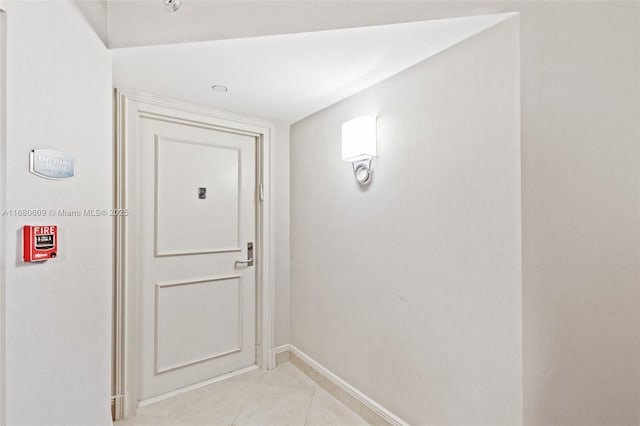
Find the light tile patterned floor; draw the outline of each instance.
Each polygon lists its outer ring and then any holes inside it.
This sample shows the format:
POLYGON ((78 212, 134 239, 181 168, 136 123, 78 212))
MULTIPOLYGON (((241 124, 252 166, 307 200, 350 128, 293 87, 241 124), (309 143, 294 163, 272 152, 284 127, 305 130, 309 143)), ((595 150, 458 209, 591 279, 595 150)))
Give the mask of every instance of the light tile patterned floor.
POLYGON ((272 426, 302 425, 315 426, 345 426, 368 425, 364 420, 306 376, 292 364, 287 362, 270 371, 257 370, 174 397, 139 409, 136 416, 114 423, 115 426, 144 426, 148 425, 179 426, 272 426))

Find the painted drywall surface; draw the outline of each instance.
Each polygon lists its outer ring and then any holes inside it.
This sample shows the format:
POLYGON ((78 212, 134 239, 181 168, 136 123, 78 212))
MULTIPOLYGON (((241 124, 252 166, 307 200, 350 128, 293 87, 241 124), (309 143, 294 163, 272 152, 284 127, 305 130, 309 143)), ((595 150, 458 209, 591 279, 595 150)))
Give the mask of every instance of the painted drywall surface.
MULTIPOLYGON (((108 217, 52 217, 48 212, 46 217, 5 217, 7 233, 6 307, 6 422, 10 425, 110 425, 110 378, 112 270, 112 219, 108 217), (21 260, 21 227, 25 224, 55 224, 59 226, 59 258, 42 264, 24 265, 21 260)), ((70 2, 42 2, 2 1, 0 7, 7 12, 8 35, 7 106, 7 209, 108 209, 112 204, 111 55, 75 7, 70 2), (76 158, 76 177, 69 181, 57 182, 38 178, 28 172, 29 149, 45 147, 63 150, 76 158)))
POLYGON ((191 2, 179 14, 169 15, 151 2, 111 3, 110 14, 111 45, 120 46, 288 33, 510 11, 521 12, 523 192, 523 238, 525 422, 532 425, 548 424, 587 425, 640 423, 640 337, 640 285, 640 259, 638 128, 638 35, 640 12, 637 1, 498 1, 404 1, 214 2, 191 2), (147 27, 161 21, 163 32, 147 27))
POLYGON ((116 83, 123 81, 140 91, 177 99, 252 116, 260 116, 271 120, 292 123, 333 104, 399 72, 513 15, 504 13, 397 24, 227 40, 115 49, 113 77, 116 83), (222 94, 208 90, 213 83, 223 84, 230 89, 222 94), (261 65, 256 67, 255 62, 260 61, 261 65))
POLYGON ((85 20, 91 27, 106 47, 108 40, 108 27, 107 0, 72 0, 72 2, 85 19, 85 20))
POLYGON ((639 124, 640 108, 640 3, 568 3, 551 4, 546 8, 528 4, 522 10, 523 218, 525 417, 528 425, 587 425, 640 424, 640 279, 638 262, 640 250, 639 124))
POLYGON ((304 32, 415 21, 513 11, 512 5, 507 2, 487 4, 479 1, 464 2, 412 1, 213 1, 183 2, 182 8, 176 13, 168 13, 162 4, 143 0, 129 0, 125 2, 115 1, 109 3, 109 45, 113 48, 195 41, 215 40, 277 34, 304 32))
POLYGON ((292 344, 411 424, 522 424, 522 330, 520 210, 519 45, 518 17, 508 20, 354 96, 291 126, 292 344), (368 188, 357 186, 349 163, 341 161, 341 123, 362 114, 378 115, 378 150, 373 181, 368 188))
MULTIPOLYGON (((0 209, 6 209, 6 160, 6 145, 5 141, 6 133, 6 64, 6 14, 2 10, 0 13, 0 209)), ((5 317, 6 305, 5 301, 6 275, 6 239, 1 237, 6 235, 6 222, 0 218, 0 424, 6 424, 5 417, 5 364, 6 351, 5 338, 5 317)))
POLYGON ((289 166, 290 162, 289 143, 290 136, 289 125, 284 123, 276 123, 274 127, 274 136, 272 150, 271 176, 272 180, 272 220, 274 249, 275 305, 275 347, 290 343, 291 323, 290 280, 290 195, 289 191, 290 173, 289 166))
POLYGON ((279 122, 275 125, 272 149, 272 165, 273 273, 276 291, 275 300, 275 344, 279 346, 290 342, 289 207, 289 123, 360 90, 421 60, 507 17, 489 15, 483 16, 395 26, 272 37, 261 39, 240 39, 224 42, 182 44, 115 50, 113 79, 116 88, 138 91, 250 115, 260 114, 279 122), (212 93, 209 89, 214 68, 220 74, 214 79, 229 86, 230 92, 223 95, 212 93), (257 69, 258 75, 251 74, 253 54, 275 58, 268 66, 257 69), (184 66, 201 69, 187 73, 188 85, 179 68, 184 66), (233 51, 245 51, 245 59, 235 59, 233 51), (235 67, 244 71, 224 75, 235 67), (423 39, 432 40, 428 45, 415 41, 423 39), (151 76, 158 67, 166 72, 151 76), (331 59, 326 67, 319 58, 331 59), (231 63, 220 66, 215 62, 226 61, 231 63), (351 58, 341 65, 339 58, 351 58), (324 78, 322 84, 316 83, 320 77, 324 78), (203 61, 203 55, 211 58, 203 61))

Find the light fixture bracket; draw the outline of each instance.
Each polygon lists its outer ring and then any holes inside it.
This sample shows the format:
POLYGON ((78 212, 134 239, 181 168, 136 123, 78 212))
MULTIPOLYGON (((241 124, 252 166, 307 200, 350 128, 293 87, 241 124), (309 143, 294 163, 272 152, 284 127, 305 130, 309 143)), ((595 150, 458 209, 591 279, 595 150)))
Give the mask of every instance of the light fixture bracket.
POLYGON ((163 0, 163 2, 169 12, 175 12, 181 7, 182 1, 183 0, 163 0))
POLYGON ((364 159, 353 161, 352 164, 355 178, 359 184, 364 185, 369 184, 372 178, 373 169, 372 168, 372 157, 364 159))

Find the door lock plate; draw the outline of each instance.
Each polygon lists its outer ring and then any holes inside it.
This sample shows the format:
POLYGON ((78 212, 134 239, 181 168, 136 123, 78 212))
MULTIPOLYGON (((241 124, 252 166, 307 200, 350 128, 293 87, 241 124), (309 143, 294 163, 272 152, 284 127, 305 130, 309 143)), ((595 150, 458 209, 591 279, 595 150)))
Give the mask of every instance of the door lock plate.
POLYGON ((235 266, 241 265, 252 266, 254 265, 253 242, 249 242, 247 245, 247 256, 248 256, 247 260, 243 260, 241 261, 239 260, 235 261, 235 266))

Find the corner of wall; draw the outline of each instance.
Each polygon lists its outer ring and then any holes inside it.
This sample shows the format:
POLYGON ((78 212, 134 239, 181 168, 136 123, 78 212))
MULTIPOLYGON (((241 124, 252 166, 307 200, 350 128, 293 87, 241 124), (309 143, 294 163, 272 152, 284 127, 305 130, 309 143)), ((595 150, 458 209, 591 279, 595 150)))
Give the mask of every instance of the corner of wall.
MULTIPOLYGON (((0 9, 0 210, 6 209, 6 15, 4 11, 0 9)), ((6 239, 1 237, 0 242, 0 425, 6 424, 5 385, 5 371, 6 367, 5 358, 6 354, 5 337, 5 303, 6 269, 6 239)), ((0 215, 0 235, 6 235, 6 220, 4 215, 0 215)))
POLYGON ((82 16, 95 34, 102 42, 108 48, 108 34, 109 30, 108 25, 108 0, 94 0, 90 1, 82 0, 70 0, 73 5, 82 16))

